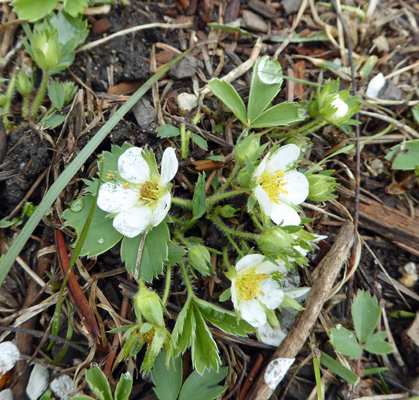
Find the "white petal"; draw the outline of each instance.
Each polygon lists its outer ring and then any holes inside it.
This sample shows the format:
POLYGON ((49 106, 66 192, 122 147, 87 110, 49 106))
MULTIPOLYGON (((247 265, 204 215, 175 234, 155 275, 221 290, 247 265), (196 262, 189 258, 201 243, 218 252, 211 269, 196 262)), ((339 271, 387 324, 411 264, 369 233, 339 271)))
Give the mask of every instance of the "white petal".
POLYGON ((173 179, 177 172, 178 168, 178 160, 175 153, 174 149, 170 147, 165 150, 163 154, 161 171, 160 186, 166 187, 169 182, 173 179))
POLYGON ((235 278, 234 277, 231 281, 231 299, 233 303, 234 307, 234 308, 238 310, 237 294, 236 285, 237 279, 235 278))
POLYGON ((380 73, 374 77, 369 83, 366 91, 366 95, 369 97, 373 98, 377 98, 380 91, 385 85, 386 81, 383 74, 381 73, 380 73))
POLYGON ((254 190, 254 194, 260 205, 260 206, 263 210, 267 216, 270 216, 272 212, 273 204, 275 204, 270 199, 268 195, 260 185, 257 185, 254 190))
POLYGON ((113 221, 113 225, 116 230, 129 238, 133 238, 152 226, 152 212, 149 206, 137 206, 130 209, 126 211, 121 212, 115 217, 113 221))
POLYGON ((279 284, 279 283, 272 279, 266 279, 261 281, 259 285, 259 289, 261 293, 257 293, 256 295, 260 302, 264 304, 267 308, 272 310, 277 308, 282 302, 284 298, 284 293, 279 284))
POLYGON ((280 272, 284 274, 287 274, 288 272, 287 268, 285 266, 285 262, 281 260, 275 260, 278 264, 278 266, 267 260, 262 263, 258 265, 255 272, 258 274, 270 274, 274 272, 280 272))
POLYGON ((311 289, 310 287, 303 287, 301 288, 293 289, 289 291, 285 291, 285 295, 286 295, 296 300, 297 301, 302 302, 308 295, 311 289))
POLYGON ((278 224, 282 224, 283 226, 294 225, 300 225, 301 219, 296 211, 290 206, 284 203, 280 202, 279 204, 273 204, 272 212, 270 216, 274 223, 278 224))
POLYGON ((169 191, 166 191, 159 199, 157 203, 156 207, 153 212, 152 219, 152 226, 156 226, 160 224, 166 216, 170 208, 171 200, 171 195, 169 191))
POLYGON ((264 255, 256 254, 250 254, 240 259, 237 263, 235 267, 236 271, 242 274, 246 272, 246 270, 256 267, 256 266, 264 261, 265 257, 264 255))
POLYGON ((349 107, 344 101, 340 99, 339 95, 337 95, 335 99, 330 105, 336 108, 336 112, 333 114, 333 118, 338 119, 336 118, 341 118, 345 116, 347 114, 349 107))
POLYGON ((297 161, 300 154, 300 148, 293 144, 288 144, 280 148, 270 156, 267 162, 266 166, 266 170, 268 173, 272 173, 278 170, 284 171, 284 172, 288 170, 297 161))
POLYGON ((294 246, 295 251, 296 250, 304 256, 306 256, 309 251, 309 250, 304 249, 299 246, 294 246))
POLYGON ((266 324, 258 328, 257 333, 260 341, 266 344, 278 347, 286 337, 286 332, 285 332, 280 329, 274 328, 268 323, 266 323, 266 324))
POLYGON ((138 192, 131 188, 123 189, 122 187, 122 183, 118 182, 106 182, 101 185, 99 191, 97 202, 98 207, 107 212, 111 213, 115 213, 123 211, 128 209, 135 205, 138 200, 138 192))
POLYGON ((279 196, 281 200, 287 203, 296 205, 300 204, 307 198, 309 191, 309 183, 305 175, 297 171, 290 171, 285 174, 283 178, 286 185, 282 188, 289 193, 281 193, 279 196))
POLYGON ((265 311, 261 304, 255 299, 249 300, 241 300, 239 306, 239 310, 243 319, 256 328, 261 326, 265 324, 267 320, 265 311))
POLYGON ((39 364, 35 364, 30 376, 28 383, 26 387, 26 393, 30 400, 35 400, 39 399, 48 387, 48 383, 49 375, 48 368, 39 364))
POLYGON ((12 369, 20 358, 20 353, 18 348, 13 342, 7 341, 0 344, 0 376, 4 375, 8 371, 12 369))
POLYGON ((257 179, 262 174, 266 167, 267 161, 269 157, 269 152, 263 159, 256 169, 253 175, 253 177, 257 179))
POLYGON ((150 170, 147 163, 142 156, 143 148, 133 147, 127 150, 119 157, 118 162, 118 170, 120 174, 123 178, 129 182, 140 184, 145 182, 150 179, 150 170))

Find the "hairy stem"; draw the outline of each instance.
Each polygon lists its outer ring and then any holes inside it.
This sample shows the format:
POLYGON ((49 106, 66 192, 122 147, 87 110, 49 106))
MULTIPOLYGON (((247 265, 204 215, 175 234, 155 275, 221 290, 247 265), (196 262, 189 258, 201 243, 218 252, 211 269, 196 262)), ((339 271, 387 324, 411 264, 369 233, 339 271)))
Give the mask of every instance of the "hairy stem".
POLYGON ((220 194, 224 192, 229 186, 232 181, 235 177, 239 171, 240 167, 238 164, 236 164, 232 171, 230 175, 227 179, 226 181, 217 192, 216 194, 220 194))
POLYGON ((245 232, 237 231, 226 226, 217 215, 212 215, 212 220, 224 233, 242 238, 247 239, 254 240, 256 239, 256 235, 251 233, 245 232))
POLYGON ((32 104, 31 112, 30 116, 34 117, 38 111, 41 105, 45 95, 47 87, 48 80, 50 75, 49 71, 45 70, 43 70, 42 69, 43 73, 41 84, 38 90, 38 92, 32 104))
POLYGON ((165 287, 163 296, 162 301, 163 306, 167 306, 166 305, 169 295, 170 291, 171 277, 172 267, 171 265, 167 265, 166 268, 166 276, 165 287))

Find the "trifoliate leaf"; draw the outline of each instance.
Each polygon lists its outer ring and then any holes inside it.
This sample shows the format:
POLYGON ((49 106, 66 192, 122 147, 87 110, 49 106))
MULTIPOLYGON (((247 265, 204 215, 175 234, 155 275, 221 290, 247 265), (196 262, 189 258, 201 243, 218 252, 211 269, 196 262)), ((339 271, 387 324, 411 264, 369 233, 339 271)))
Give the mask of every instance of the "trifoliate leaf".
POLYGON ((337 351, 343 354, 348 355, 351 359, 355 359, 361 356, 362 352, 362 348, 358 343, 356 338, 354 334, 345 328, 339 325, 337 327, 330 330, 329 335, 331 343, 335 346, 337 351))
POLYGON ((169 124, 164 124, 166 125, 159 126, 156 130, 156 131, 158 135, 156 136, 165 138, 168 137, 174 137, 180 135, 180 129, 174 126, 169 124))
POLYGON ((155 386, 154 390, 159 400, 177 400, 182 384, 182 357, 178 357, 174 358, 173 363, 167 366, 165 361, 166 357, 166 353, 163 349, 154 362, 152 373, 153 382, 155 386))
POLYGON ((381 313, 381 309, 378 305, 377 298, 373 297, 366 291, 359 291, 353 301, 352 308, 352 315, 356 334, 360 343, 365 343, 375 330, 381 313))
POLYGON ((371 353, 378 354, 387 354, 393 352, 394 350, 391 345, 383 340, 387 337, 387 332, 377 332, 368 338, 364 345, 364 349, 367 351, 371 353))
POLYGON ((205 176, 200 174, 197 181, 194 192, 193 199, 193 215, 194 219, 197 219, 204 215, 206 211, 206 204, 205 199, 206 201, 205 184, 206 184, 205 180, 205 176))

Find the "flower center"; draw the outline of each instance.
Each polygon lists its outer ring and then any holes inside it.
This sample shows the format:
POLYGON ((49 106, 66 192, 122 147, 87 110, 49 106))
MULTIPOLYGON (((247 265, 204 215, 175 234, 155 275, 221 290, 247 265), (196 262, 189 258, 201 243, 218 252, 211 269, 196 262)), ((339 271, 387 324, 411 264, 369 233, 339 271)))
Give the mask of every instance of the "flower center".
POLYGON ((250 300, 255 297, 258 292, 264 297, 264 294, 259 288, 260 281, 267 279, 268 275, 266 274, 252 274, 247 274, 237 280, 236 284, 236 288, 238 292, 240 297, 241 297, 245 300, 250 300))
POLYGON ((151 344, 154 338, 155 332, 155 327, 154 327, 147 332, 143 334, 143 339, 148 345, 152 345, 151 344))
POLYGON ((149 181, 141 185, 139 192, 139 197, 143 200, 147 202, 150 202, 155 201, 159 198, 158 194, 159 190, 159 185, 149 181))
POLYGON ((284 182, 284 178, 285 173, 280 170, 278 170, 273 173, 269 173, 265 171, 259 176, 258 182, 263 189, 267 194, 271 200, 277 204, 279 203, 277 196, 281 194, 281 193, 288 194, 288 191, 282 188, 288 183, 284 182))

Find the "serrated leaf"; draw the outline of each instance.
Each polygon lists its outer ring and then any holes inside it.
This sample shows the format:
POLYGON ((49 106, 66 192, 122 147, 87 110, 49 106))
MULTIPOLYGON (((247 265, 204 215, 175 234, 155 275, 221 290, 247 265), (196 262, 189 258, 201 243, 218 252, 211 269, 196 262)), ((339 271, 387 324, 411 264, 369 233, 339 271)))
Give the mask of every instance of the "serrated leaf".
POLYGON ((194 219, 197 219, 204 215, 206 211, 206 199, 205 186, 206 184, 204 175, 200 174, 197 181, 194 191, 193 200, 193 215, 194 219))
POLYGON ((41 125, 43 129, 51 129, 55 128, 59 126, 65 121, 66 117, 65 115, 55 114, 53 114, 46 117, 47 118, 43 117, 39 123, 39 125, 41 125))
MULTIPOLYGON (((139 278, 141 278, 148 282, 152 281, 154 277, 163 272, 164 262, 167 258, 168 254, 168 242, 170 239, 170 234, 166 223, 162 221, 162 223, 148 232, 144 244, 141 257, 139 272, 139 278)), ((135 271, 139 248, 141 242, 142 234, 141 234, 133 238, 124 237, 121 248, 121 258, 125 263, 127 270, 131 272, 135 271)))
POLYGON ((162 138, 169 137, 174 137, 180 135, 180 129, 174 126, 169 124, 164 124, 166 125, 159 126, 156 130, 158 138, 159 137, 164 137, 162 138))
POLYGON ((362 352, 362 347, 358 343, 356 338, 354 334, 342 326, 338 325, 337 327, 330 330, 329 335, 331 343, 335 346, 337 351, 343 354, 348 355, 351 359, 355 359, 361 356, 362 352))
POLYGON ((377 298, 373 297, 366 291, 358 291, 358 292, 353 301, 352 308, 352 315, 356 334, 360 343, 365 343, 366 341, 372 334, 376 328, 380 315, 381 309, 378 305, 377 298))
POLYGON ((213 93, 226 105, 241 122, 245 125, 247 124, 246 117, 246 109, 243 101, 232 85, 230 83, 214 78, 207 83, 213 93))
MULTIPOLYGON (((112 223, 112 219, 106 217, 107 213, 96 206, 88 232, 79 256, 85 256, 92 257, 103 253, 111 248, 120 241, 123 235, 114 229, 112 223)), ((76 231, 79 238, 89 214, 90 210, 94 203, 95 199, 93 195, 86 195, 71 202, 71 208, 64 211, 63 218, 66 220, 64 226, 72 226, 76 231)))
POLYGON ((84 9, 88 7, 88 0, 64 0, 64 10, 69 14, 74 17, 77 17, 78 15, 83 13, 84 9))
POLYGON ((155 386, 154 390, 159 400, 177 400, 182 384, 182 361, 181 357, 176 357, 168 367, 165 362, 166 356, 164 349, 159 354, 154 363, 152 373, 153 382, 155 386))
POLYGON ((199 245, 190 249, 188 256, 189 265, 192 271, 195 270, 199 271, 203 276, 209 276, 213 272, 211 264, 211 256, 208 250, 205 246, 199 245))
POLYGON ((37 20, 47 15, 57 6, 58 0, 15 0, 10 4, 14 7, 14 11, 18 13, 20 19, 26 19, 32 22, 37 20))
POLYGON ((285 126, 297 122, 305 120, 304 112, 305 113, 304 109, 300 107, 298 103, 282 103, 270 108, 264 112, 250 124, 252 128, 260 128, 281 126, 285 126))
POLYGON ((175 327, 173 330, 171 339, 173 352, 173 356, 184 353, 186 349, 190 346, 195 335, 195 320, 192 305, 192 299, 188 298, 187 302, 186 302, 178 316, 175 327))
POLYGON ((109 383, 106 377, 99 367, 96 365, 86 371, 86 380, 89 386, 93 393, 97 396, 99 400, 113 400, 111 391, 109 383))
POLYGON ((181 246, 174 242, 170 242, 168 245, 168 256, 166 262, 165 260, 165 265, 169 266, 173 266, 179 263, 182 259, 185 254, 185 249, 181 246))
POLYGON ((227 388, 223 386, 215 385, 226 377, 229 369, 223 366, 218 372, 214 370, 205 371, 202 375, 195 371, 188 378, 185 382, 180 393, 179 400, 188 400, 192 399, 197 400, 213 400, 219 397, 227 388))
POLYGON ((414 140, 408 141, 404 144, 404 149, 400 150, 402 145, 399 145, 392 147, 391 152, 385 156, 386 160, 391 161, 395 155, 395 157, 392 165, 392 169, 405 170, 415 170, 418 165, 419 167, 419 140, 414 140))
POLYGON ((51 80, 51 82, 48 86, 48 95, 50 99, 53 104, 58 110, 62 109, 64 105, 65 95, 65 89, 63 84, 55 80, 51 80))
POLYGON ((126 373, 121 375, 121 377, 116 387, 114 395, 115 400, 128 400, 132 389, 133 383, 133 379, 129 372, 126 373))
POLYGON ((192 341, 191 351, 192 355, 192 363, 197 372, 201 374, 207 369, 210 370, 212 366, 217 371, 221 362, 220 359, 217 346, 200 312, 198 305, 193 302, 192 307, 194 316, 196 323, 195 334, 192 341))
POLYGON ((391 345, 383 340, 387 338, 387 333, 385 332, 377 332, 368 338, 364 345, 364 349, 369 352, 371 353, 378 354, 387 354, 393 352, 394 350, 391 345))
POLYGON ((197 134, 192 134, 191 137, 192 141, 202 149, 206 151, 208 148, 207 141, 199 135, 197 134))

